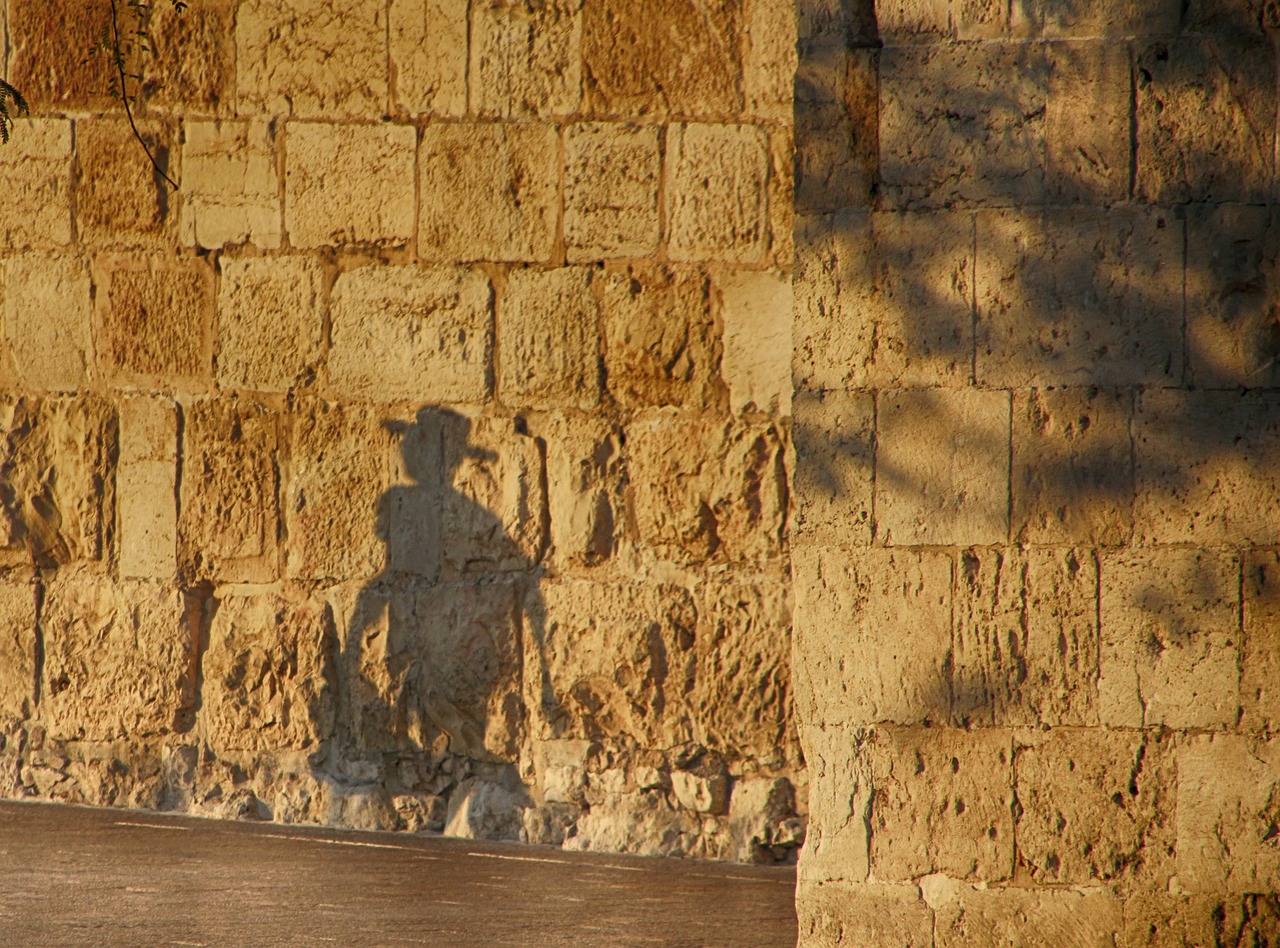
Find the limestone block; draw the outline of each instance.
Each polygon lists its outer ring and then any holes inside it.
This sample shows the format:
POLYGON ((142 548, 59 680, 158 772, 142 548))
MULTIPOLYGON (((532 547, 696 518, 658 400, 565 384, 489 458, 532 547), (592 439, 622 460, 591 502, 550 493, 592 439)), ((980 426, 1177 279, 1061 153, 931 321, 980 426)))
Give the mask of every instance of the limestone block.
POLYGON ((599 400, 600 305, 592 289, 592 272, 589 268, 568 267, 553 270, 515 269, 509 272, 497 320, 499 392, 505 404, 516 407, 535 408, 567 407, 590 408, 599 400))
MULTIPOLYGON (((104 118, 77 122, 75 133, 77 168, 75 214, 80 240, 93 245, 163 246, 169 242, 177 216, 170 186, 155 174, 126 121, 104 118)), ((180 182, 180 174, 173 164, 175 133, 171 124, 157 120, 141 121, 139 127, 149 150, 169 176, 180 182)))
POLYGON ((724 332, 723 377, 729 391, 729 407, 736 413, 758 411, 784 417, 791 415, 791 354, 793 311, 791 279, 768 271, 728 273, 717 281, 724 332))
POLYGON ((575 834, 563 842, 567 851, 627 853, 648 856, 676 857, 688 855, 699 834, 699 821, 696 815, 675 811, 661 794, 628 794, 611 796, 600 804, 593 806, 577 820, 575 834))
POLYGON ((1280 885, 1280 853, 1275 844, 1277 822, 1280 818, 1280 740, 1221 734, 1188 736, 1178 758, 1177 837, 1177 876, 1184 889, 1193 893, 1251 892, 1274 893, 1280 885))
MULTIPOLYGON (((22 92, 35 113, 112 108, 114 104, 109 94, 114 66, 109 55, 100 52, 91 57, 86 54, 100 40, 103 30, 110 28, 110 8, 89 0, 68 0, 55 6, 36 0, 10 0, 8 26, 9 67, 6 79, 22 92)), ((127 28, 131 18, 128 11, 120 9, 121 19, 127 28)))
POLYGON ((216 249, 228 244, 250 243, 263 248, 278 248, 281 238, 281 211, 275 137, 272 127, 263 121, 188 121, 184 123, 182 158, 184 182, 181 224, 182 240, 184 244, 216 249))
POLYGON ((768 142, 762 131, 754 126, 688 123, 671 126, 667 134, 666 170, 667 220, 672 260, 713 260, 736 263, 759 263, 767 247, 767 187, 770 161, 768 142))
POLYGON ((796 387, 813 390, 926 385, 967 383, 972 373, 973 320, 972 307, 974 263, 972 219, 967 215, 945 213, 865 214, 857 213, 806 219, 798 229, 793 374, 796 387))
POLYGON ((792 551, 795 598, 794 650, 797 716, 802 720, 821 721, 828 725, 860 725, 881 722, 912 723, 946 721, 949 707, 948 667, 951 653, 951 600, 952 564, 947 554, 868 548, 847 550, 802 548, 792 551))
POLYGON ((287 563, 289 576, 308 579, 359 578, 374 575, 385 563, 380 520, 380 501, 388 482, 389 435, 373 411, 308 400, 300 404, 289 421, 290 465, 285 502, 288 538, 287 563))
POLYGON ((1280 12, 1263 0, 1191 0, 1185 5, 1182 27, 1185 33, 1221 34, 1257 33, 1280 26, 1280 12))
POLYGON ((703 589, 697 634, 696 701, 698 742, 737 757, 768 757, 794 741, 790 736, 791 678, 791 599, 789 587, 781 581, 732 579, 709 582, 703 589))
POLYGON ((95 259, 97 325, 96 348, 105 376, 118 384, 201 389, 208 385, 212 361, 213 272, 206 261, 194 258, 109 255, 95 259))
POLYGON ((313 748, 331 724, 332 713, 328 705, 333 699, 326 673, 326 657, 333 644, 327 640, 322 607, 314 602, 292 607, 274 594, 219 596, 209 630, 209 641, 201 662, 203 679, 201 716, 209 743, 216 751, 239 750, 259 751, 282 748, 313 748))
POLYGON ((1243 568, 1243 634, 1240 648, 1242 716, 1240 726, 1248 731, 1280 731, 1280 553, 1259 550, 1246 553, 1243 568))
POLYGON ((39 391, 75 390, 87 384, 90 358, 91 284, 88 269, 79 258, 22 255, 0 262, 0 278, 3 282, 4 331, 18 381, 27 387, 39 391))
POLYGON ((413 167, 417 133, 411 126, 387 125, 357 126, 320 123, 289 123, 286 142, 284 226, 294 247, 312 247, 345 243, 405 244, 412 235, 415 197, 413 167))
POLYGON ((607 385, 613 397, 626 407, 662 406, 713 407, 719 404, 721 341, 712 310, 709 279, 703 271, 684 268, 635 268, 606 274, 601 282, 607 385))
POLYGON ((671 773, 672 793, 681 808, 695 812, 711 814, 723 814, 727 811, 728 799, 727 777, 723 772, 709 776, 682 771, 675 771, 671 773))
POLYGON ((187 114, 222 114, 231 108, 235 72, 234 23, 238 0, 203 0, 198 4, 186 4, 180 11, 172 4, 152 4, 148 34, 152 54, 144 64, 145 88, 149 104, 183 110, 187 114))
POLYGON ((1024 15, 1039 23, 1045 37, 1079 40, 1095 37, 1134 36, 1147 36, 1176 33, 1179 26, 1180 12, 1178 0, 1062 0, 1033 0, 1024 15))
POLYGON ((1277 258, 1280 252, 1277 236, 1280 226, 1274 209, 1236 205, 1214 205, 1192 208, 1187 221, 1187 342, 1191 376, 1202 387, 1275 387, 1280 380, 1280 341, 1272 302, 1278 287, 1277 258))
POLYGON ((1135 521, 1138 536, 1147 543, 1271 544, 1280 542, 1280 523, 1272 514, 1280 500, 1280 487, 1273 475, 1280 460, 1280 413, 1275 392, 1252 392, 1152 390, 1141 395, 1136 410, 1134 436, 1137 495, 1135 521))
POLYGON ((469 778, 463 782, 450 800, 444 834, 458 838, 515 841, 520 839, 522 795, 503 786, 476 778, 469 778))
POLYGON ((797 901, 799 916, 799 946, 805 948, 933 948, 933 918, 928 906, 921 900, 918 886, 900 885, 826 883, 801 888, 797 901))
POLYGON ((691 0, 601 0, 584 4, 582 43, 583 69, 590 110, 596 114, 633 116, 651 113, 706 117, 735 113, 741 106, 740 4, 707 4, 691 0))
POLYGON ((138 582, 111 583, 94 575, 63 572, 47 584, 41 623, 45 635, 41 705, 49 735, 57 739, 100 741, 154 737, 189 728, 195 705, 196 636, 186 623, 181 595, 170 588, 138 582))
POLYGON ((795 253, 795 137, 791 125, 766 128, 769 151, 769 175, 767 187, 768 215, 768 252, 765 262, 775 269, 789 273, 793 272, 795 253))
POLYGON ((1234 725, 1240 706, 1238 653, 1240 572, 1237 559, 1232 553, 1181 549, 1149 549, 1137 552, 1103 554, 1100 565, 1100 649, 1099 706, 1103 725, 1117 727, 1213 728, 1234 725))
POLYGON ((565 172, 564 240, 570 261, 587 261, 611 257, 647 257, 656 252, 660 237, 658 190, 660 175, 659 129, 655 126, 643 126, 614 123, 578 123, 567 126, 564 134, 565 172))
POLYGON ((355 0, 341 5, 329 0, 248 0, 238 8, 235 27, 237 110, 242 114, 277 114, 322 118, 377 118, 384 114, 387 99, 385 3, 380 0, 355 0))
POLYGON ((950 37, 951 32, 947 0, 890 0, 877 8, 876 17, 882 37, 888 45, 895 46, 913 43, 935 43, 950 37))
POLYGON ((545 261, 551 256, 555 239, 560 167, 558 137, 553 127, 538 125, 461 123, 429 126, 423 133, 419 156, 419 185, 421 197, 418 224, 419 255, 427 259, 450 261, 545 261), (458 208, 467 208, 467 214, 459 215, 458 208))
POLYGON ((1125 904, 1125 945, 1134 948, 1181 948, 1186 945, 1231 944, 1265 944, 1280 928, 1280 903, 1274 895, 1233 895, 1213 894, 1173 896, 1166 893, 1142 893, 1128 898, 1125 904))
POLYGON ((796 466, 793 484, 792 544, 864 546, 871 541, 871 511, 873 466, 874 398, 870 393, 802 392, 796 395, 792 433, 796 466))
MULTIPOLYGON (((1066 202, 1111 205, 1127 198, 1130 168, 1130 116, 1131 70, 1128 46, 1119 42, 1058 43, 1048 46, 1049 70, 1047 108, 1045 117, 1046 159, 1046 181, 1050 197, 1066 202)), ((1125 0, 1139 11, 1158 8, 1159 4, 1137 0, 1125 0)), ((1101 36, 1114 35, 1114 29, 1101 31, 1101 36)))
POLYGON ((882 194, 888 206, 1039 202, 1044 190, 1045 117, 1048 89, 1048 67, 1040 47, 1020 44, 972 44, 953 46, 936 45, 885 49, 881 61, 880 147, 882 194), (946 110, 938 108, 938 93, 948 89, 946 110))
POLYGON ((994 212, 978 215, 977 378, 980 383, 995 386, 1094 384, 1098 385, 1171 384, 1181 378, 1183 223, 1162 209, 1135 208, 1130 210, 1056 210, 1036 213, 994 212))
POLYGON ((1024 23, 1025 13, 1021 8, 1015 12, 1011 7, 1023 7, 1023 4, 1008 5, 997 0, 957 0, 952 9, 952 27, 957 39, 964 41, 1005 40, 1011 32, 1011 12, 1013 23, 1012 33, 1014 38, 1020 38, 1026 35, 1024 23))
POLYGON ((788 0, 750 0, 744 5, 743 50, 743 87, 746 111, 760 119, 788 123, 792 121, 793 83, 797 65, 796 35, 797 25, 796 4, 788 0))
POLYGON ((0 583, 0 720, 26 719, 30 714, 34 703, 36 680, 36 586, 18 576, 10 576, 0 583))
POLYGON ((393 68, 395 105, 412 115, 427 114, 461 117, 467 110, 468 6, 467 0, 392 0, 389 9, 390 60, 393 68))
POLYGON ((1270 43, 1259 38, 1234 36, 1217 39, 1184 38, 1167 42, 1154 42, 1136 53, 1137 195, 1142 199, 1161 202, 1226 201, 1265 202, 1271 193, 1275 165, 1276 103, 1276 55, 1270 43))
POLYGON ((474 112, 485 117, 563 116, 578 112, 582 97, 581 50, 583 0, 482 0, 471 8, 471 46, 469 79, 474 112))
POLYGON ((794 103, 796 186, 795 206, 800 212, 809 214, 868 207, 878 174, 879 54, 873 50, 840 48, 807 53, 799 62, 794 103))
POLYGON ((338 394, 375 401, 452 402, 479 402, 487 396, 491 344, 491 289, 482 272, 463 268, 428 269, 409 266, 369 266, 345 272, 338 277, 331 294, 331 349, 328 362, 331 386, 338 394))
POLYGON ((1127 542, 1133 530, 1133 468, 1130 429, 1133 401, 1127 392, 1092 389, 1035 389, 1013 393, 1012 498, 1012 531, 1015 541, 1033 544, 1084 543, 1109 547, 1127 542))
POLYGON ((1010 733, 996 729, 955 730, 946 728, 876 728, 861 751, 868 756, 871 774, 870 863, 872 877, 881 882, 906 882, 934 871, 956 878, 992 882, 1008 879, 1013 869, 1013 772, 1010 733))
POLYGON ((321 304, 324 276, 319 260, 310 257, 286 256, 265 258, 220 258, 221 280, 218 299, 216 377, 221 388, 257 391, 287 391, 300 378, 313 374, 321 357, 323 320, 321 304))
POLYGON ((4 218, 0 223, 0 250, 31 248, 48 249, 64 246, 71 241, 71 122, 60 120, 30 119, 17 122, 10 141, 0 152, 0 188, 15 197, 8 204, 4 218))
POLYGON ((175 574, 177 541, 177 506, 178 418, 176 405, 166 398, 131 397, 121 401, 119 408, 119 458, 116 479, 118 522, 118 565, 122 577, 170 580, 175 574))
MULTIPOLYGON (((868 735, 863 731, 828 724, 821 727, 801 723, 799 727, 810 787, 809 798, 810 817, 798 870, 801 893, 815 884, 834 880, 864 883, 869 873, 869 823, 871 796, 870 764, 865 749, 868 735)), ((802 714, 799 721, 814 720, 802 714)), ((802 897, 798 904, 803 907, 806 900, 802 897)))
POLYGON ((1005 542, 1008 531, 1009 441, 1010 403, 1007 391, 959 390, 902 390, 877 396, 876 535, 887 544, 995 544, 1005 542))
POLYGON ((842 0, 802 0, 796 5, 798 41, 807 54, 820 47, 838 46, 877 37, 877 32, 874 9, 842 0))
POLYGON ((557 414, 544 420, 535 433, 546 444, 547 492, 550 534, 555 560, 564 564, 599 565, 613 556, 617 540, 625 529, 625 486, 621 430, 602 418, 557 414))
POLYGON ((1037 883, 1085 885, 1111 881, 1148 889, 1166 889, 1174 866, 1175 767, 1173 739, 1169 736, 1139 732, 1058 729, 1029 733, 1016 753, 1016 792, 1021 808, 1017 826, 1019 856, 1037 883))
POLYGON ((1069 944, 1081 948, 1113 948, 1123 928, 1123 904, 1119 897, 1104 889, 1054 890, 1015 887, 982 889, 965 886, 953 899, 935 910, 935 948, 956 948, 967 945, 1069 944))

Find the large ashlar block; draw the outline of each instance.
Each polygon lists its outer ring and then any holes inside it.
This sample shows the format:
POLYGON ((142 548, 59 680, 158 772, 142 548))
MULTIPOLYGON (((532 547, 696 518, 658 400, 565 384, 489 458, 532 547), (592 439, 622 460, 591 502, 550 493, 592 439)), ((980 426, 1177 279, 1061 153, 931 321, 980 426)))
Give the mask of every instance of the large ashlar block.
POLYGON ((793 80, 797 66, 797 25, 796 4, 790 0, 749 0, 743 5, 744 13, 743 88, 747 112, 763 120, 790 123, 793 117, 793 80))
POLYGON ((741 106, 740 4, 704 4, 694 0, 600 0, 584 4, 582 44, 583 70, 590 111, 598 115, 638 115, 654 113, 698 117, 720 116, 735 113, 741 106))
POLYGON ((281 207, 274 130, 264 121, 189 121, 184 124, 182 160, 184 182, 181 224, 182 240, 185 244, 216 249, 228 244, 250 243, 261 248, 277 248, 281 240, 281 207))
POLYGON ((331 293, 331 350, 328 362, 331 386, 337 393, 373 401, 478 402, 487 396, 491 337, 491 287, 482 272, 469 269, 371 266, 349 271, 339 276, 331 293))
POLYGON ((916 43, 936 43, 949 38, 951 31, 948 0, 890 0, 876 8, 876 21, 887 44, 894 46, 916 43))
POLYGON ((802 724, 799 729, 810 783, 810 818, 798 869, 802 893, 808 885, 830 881, 865 882, 869 872, 869 845, 868 820, 871 801, 870 762, 865 750, 868 736, 864 730, 831 725, 820 726, 802 724))
POLYGON ((497 320, 499 392, 504 403, 514 407, 537 408, 573 407, 587 409, 599 402, 600 349, 600 304, 592 288, 592 272, 589 268, 570 267, 552 270, 514 269, 508 275, 497 320))
POLYGON ((0 720, 25 719, 30 715, 35 697, 36 673, 36 586, 17 576, 8 576, 0 584, 0 720))
POLYGON ((1109 546, 1125 543, 1132 534, 1134 493, 1131 435, 1132 395, 1123 391, 1075 388, 1015 391, 1013 398, 1012 496, 1012 532, 1014 540, 1030 544, 1076 543, 1109 546))
POLYGON ((615 257, 646 257, 655 253, 660 237, 659 192, 660 168, 659 127, 613 123, 581 123, 568 126, 564 132, 565 168, 564 236, 568 258, 573 262, 615 257))
POLYGON ((878 173, 879 51, 837 47, 811 51, 801 58, 795 80, 795 206, 799 212, 809 214, 868 207, 878 173))
POLYGON ((1241 728, 1252 731, 1280 731, 1280 552, 1258 550, 1246 554, 1243 566, 1243 634, 1241 646, 1241 682, 1240 687, 1242 710, 1241 728))
POLYGON ((1123 901, 1106 889, 1056 890, 1017 887, 997 888, 977 888, 961 886, 948 893, 950 898, 935 907, 935 948, 959 948, 972 945, 1070 945, 1082 948, 1113 948, 1123 929, 1123 901))
POLYGON ((912 885, 852 884, 833 882, 801 887, 797 901, 799 916, 799 945, 803 948, 933 948, 933 916, 927 904, 921 899, 919 887, 912 885))
MULTIPOLYGON (((75 212, 79 238, 87 244, 121 246, 163 246, 169 242, 177 216, 170 186, 148 167, 148 162, 126 121, 106 117, 76 122, 75 134, 77 169, 75 212)), ((173 161, 176 134, 172 124, 156 120, 139 122, 140 133, 150 152, 170 177, 181 180, 173 161)))
POLYGON ((863 546, 871 542, 871 510, 873 475, 874 397, 871 393, 801 392, 795 397, 792 433, 796 467, 793 486, 792 544, 820 546, 863 546))
POLYGON ((329 0, 249 0, 238 8, 235 27, 237 110, 242 114, 261 114, 324 118, 376 118, 383 115, 387 104, 386 3, 381 0, 355 0, 339 5, 329 0))
POLYGON ((1022 4, 1021 16, 1037 26, 1046 38, 1075 40, 1121 36, 1148 36, 1177 33, 1181 9, 1178 0, 1074 0, 1032 0, 1022 4))
POLYGON ((148 39, 151 45, 151 54, 143 69, 149 104, 185 111, 187 115, 225 114, 233 105, 232 92, 235 75, 234 23, 239 0, 203 0, 198 4, 186 4, 180 9, 170 4, 152 4, 148 39))
POLYGON ((413 235, 414 183, 415 128, 407 125, 336 125, 320 123, 289 123, 286 139, 285 190, 285 226, 294 247, 313 247, 345 243, 369 243, 402 246, 413 235))
POLYGON ((1183 223, 1166 210, 1137 208, 1129 210, 1058 210, 1034 213, 992 212, 978 215, 977 380, 990 386, 1173 384, 1182 377, 1183 223))
POLYGON ((1089 552, 1077 550, 986 550, 975 548, 961 553, 957 567, 953 614, 952 719, 958 725, 1097 725, 1097 564, 1089 552))
POLYGON ((1083 885, 1113 882, 1146 889, 1166 889, 1174 868, 1176 789, 1173 738, 1162 734, 1127 731, 1057 729, 1024 734, 1016 751, 1016 792, 1021 808, 1017 827, 1019 856, 1037 883, 1083 885))
POLYGON ((792 284, 790 278, 771 272, 739 272, 725 275, 717 281, 724 338, 722 373, 729 390, 730 409, 736 413, 758 411, 784 417, 791 415, 791 354, 793 311, 792 284))
POLYGON ((44 653, 41 705, 50 736, 65 740, 109 741, 125 738, 137 740, 184 730, 190 726, 196 698, 196 653, 199 633, 188 626, 181 594, 169 587, 139 582, 110 583, 99 576, 63 572, 47 584, 42 614, 44 653))
POLYGON ((1280 542, 1280 521, 1273 515, 1280 501, 1280 485, 1274 475, 1280 460, 1280 396, 1273 392, 1148 390, 1139 398, 1134 425, 1137 495, 1135 511, 1136 532, 1145 542, 1215 544, 1272 544, 1280 542))
POLYGON ((1007 731, 997 729, 957 730, 946 728, 876 728, 860 751, 868 757, 872 790, 870 820, 870 871, 874 880, 886 882, 908 882, 923 875, 940 872, 954 878, 993 882, 1009 878, 1013 869, 1013 767, 1011 738, 1007 731))
POLYGON ((552 127, 539 125, 462 123, 430 126, 423 133, 419 157, 420 194, 418 248, 422 258, 447 261, 545 261, 551 257, 556 231, 560 168, 558 136, 552 127))
POLYGON ((794 647, 797 718, 841 726, 891 722, 903 724, 946 721, 950 707, 948 668, 951 659, 952 563, 945 553, 871 549, 803 548, 793 551, 795 606, 794 647))
POLYGON ((556 562, 589 566, 602 563, 612 556, 618 538, 625 529, 625 473, 621 432, 616 426, 601 418, 574 414, 554 414, 543 420, 535 434, 545 441, 550 538, 556 562))
POLYGON ((1235 725, 1239 709, 1239 616, 1240 566, 1235 554, 1202 550, 1148 548, 1144 551, 1104 554, 1100 566, 1100 651, 1099 704, 1102 724, 1113 727, 1215 728, 1235 725))
POLYGON ((1275 166, 1276 104, 1276 54, 1271 44, 1262 38, 1238 35, 1213 39, 1189 38, 1153 43, 1137 52, 1137 193, 1140 198, 1157 202, 1222 201, 1266 202, 1272 192, 1275 166))
POLYGON ((704 271, 684 268, 633 268, 626 271, 606 273, 601 281, 607 382, 611 395, 627 408, 673 406, 693 408, 718 406, 720 394, 719 371, 722 345, 711 303, 710 281, 704 271))
POLYGON ((795 250, 795 138, 793 128, 788 125, 767 129, 770 167, 767 190, 768 210, 768 251, 766 262, 776 270, 792 273, 794 268, 795 250))
POLYGON ((1186 945, 1237 944, 1241 945, 1266 944, 1280 928, 1280 900, 1275 895, 1210 893, 1193 895, 1144 892, 1132 895, 1125 902, 1125 948, 1179 948, 1186 945))
POLYGON ((208 385, 212 360, 213 271, 205 260, 167 256, 107 256, 96 259, 97 336, 96 347, 105 376, 118 384, 202 388, 208 385))
POLYGON ((121 401, 119 411, 119 459, 116 480, 116 492, 118 516, 118 563, 121 575, 130 578, 172 579, 175 572, 177 543, 177 503, 178 419, 177 406, 167 398, 131 397, 121 401))
POLYGON ((4 331, 18 381, 25 386, 38 391, 74 390, 86 386, 89 377, 91 305, 91 282, 87 266, 78 258, 23 255, 0 262, 0 285, 2 291, 4 331))
MULTIPOLYGON (((1130 172, 1130 116, 1131 72, 1129 48, 1124 42, 1056 43, 1048 47, 1049 70, 1047 109, 1045 117, 1046 159, 1046 181, 1050 197, 1060 201, 1110 205, 1126 199, 1130 172)), ((1132 0, 1139 9, 1157 6, 1145 0, 1132 0)))
POLYGON ((471 46, 469 79, 473 111, 484 117, 562 116, 578 112, 582 96, 582 75, 581 70, 582 0, 481 0, 471 6, 471 46))
POLYGON ((1045 124, 1049 69, 1039 46, 1019 44, 970 44, 887 48, 881 60, 880 154, 883 195, 889 206, 1000 203, 1029 203, 1041 200, 1044 192, 1045 124), (947 109, 938 108, 939 90, 947 90, 947 109))
MULTIPOLYGON (((52 6, 39 0, 10 0, 7 35, 9 54, 7 79, 22 92, 36 113, 70 110, 100 110, 116 106, 109 94, 114 66, 110 55, 104 52, 88 57, 87 52, 100 41, 103 31, 111 28, 111 8, 89 0, 68 0, 52 6)), ((124 30, 134 23, 132 10, 118 9, 124 30)), ((4 16, 0 14, 0 25, 4 25, 4 16)))
POLYGON ((14 197, 8 201, 4 216, 0 223, 0 250, 31 248, 48 249, 64 246, 71 241, 71 163, 72 129, 70 121, 33 119, 19 121, 15 126, 10 143, 0 150, 0 189, 14 197))
POLYGON ((468 0, 391 0, 389 11, 390 60, 393 68, 395 105, 412 115, 423 114, 458 117, 467 111, 468 0))
POLYGON ((846 45, 851 41, 855 42, 876 37, 878 33, 874 8, 849 3, 845 0, 802 0, 796 7, 798 40, 809 51, 819 48, 846 45))
POLYGON ((322 295, 324 276, 320 261, 309 257, 288 256, 264 258, 222 258, 220 291, 218 300, 216 378, 222 388, 266 392, 288 390, 300 378, 314 371, 321 355, 323 326, 322 295))
POLYGON ((681 124, 670 127, 667 134, 666 170, 667 220, 672 260, 713 260, 736 263, 760 263, 768 246, 768 185, 770 162, 769 142, 761 129, 744 125, 681 124))
POLYGON ((1177 835, 1177 865, 1179 881, 1187 891, 1211 893, 1231 892, 1274 893, 1280 885, 1280 850, 1276 848, 1277 801, 1280 797, 1280 740, 1221 734, 1191 736, 1185 742, 1178 757, 1177 835))
POLYGON ((961 213, 853 213, 807 219, 798 227, 793 373, 795 387, 812 390, 965 384, 971 376, 973 352, 973 223, 970 215, 961 213))
POLYGON ((877 537, 892 545, 998 544, 1007 541, 1008 527, 1010 396, 1006 391, 960 390, 908 390, 883 393, 877 397, 878 450, 876 460, 877 507, 875 528, 877 537))
POLYGON ((185 411, 182 430, 183 468, 180 493, 179 536, 179 569, 187 580, 213 579, 228 582, 270 582, 278 576, 279 520, 277 502, 279 471, 279 422, 273 410, 248 400, 217 399, 198 402, 185 411))

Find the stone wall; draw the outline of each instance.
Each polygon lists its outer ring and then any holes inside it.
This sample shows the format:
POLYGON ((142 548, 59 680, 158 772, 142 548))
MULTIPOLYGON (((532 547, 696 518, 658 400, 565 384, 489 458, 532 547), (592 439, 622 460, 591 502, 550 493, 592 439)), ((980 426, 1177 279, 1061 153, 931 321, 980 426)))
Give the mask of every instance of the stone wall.
POLYGON ((782 0, 709 5, 689 0, 195 0, 182 18, 158 1, 138 108, 140 130, 178 192, 153 175, 108 87, 107 57, 81 61, 105 23, 106 0, 7 0, 0 72, 26 93, 33 110, 0 153, 0 483, 4 514, 0 536, 0 794, 62 801, 379 828, 434 829, 595 849, 761 860, 787 859, 802 838, 803 776, 790 720, 789 456, 794 8, 782 0))
POLYGON ((797 97, 794 576, 796 709, 811 783, 810 833, 799 865, 803 945, 1143 945, 1274 944, 1280 933, 1280 441, 1275 10, 1262 2, 896 0, 802 0, 797 97))

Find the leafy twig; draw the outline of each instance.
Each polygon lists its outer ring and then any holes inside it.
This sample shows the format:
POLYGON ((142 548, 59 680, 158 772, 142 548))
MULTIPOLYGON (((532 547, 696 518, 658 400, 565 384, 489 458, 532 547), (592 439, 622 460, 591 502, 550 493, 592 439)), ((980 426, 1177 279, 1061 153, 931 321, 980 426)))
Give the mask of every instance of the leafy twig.
POLYGON ((131 130, 155 170, 175 191, 180 187, 161 167, 139 130, 134 119, 126 84, 127 80, 124 57, 120 41, 116 0, 110 0, 112 34, 114 54, 114 62, 120 82, 120 95, 131 130))
POLYGON ((0 79, 0 144, 5 144, 9 142, 13 120, 13 115, 10 110, 10 100, 18 114, 27 114, 29 110, 27 103, 19 91, 3 79, 0 79))

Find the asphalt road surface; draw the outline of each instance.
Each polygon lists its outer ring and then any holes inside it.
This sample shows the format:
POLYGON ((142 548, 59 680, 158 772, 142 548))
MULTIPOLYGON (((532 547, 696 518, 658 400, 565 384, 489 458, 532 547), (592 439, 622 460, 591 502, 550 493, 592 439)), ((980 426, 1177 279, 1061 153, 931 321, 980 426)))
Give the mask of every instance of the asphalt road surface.
POLYGON ((396 834, 331 831, 266 824, 228 823, 134 812, 22 803, 0 803, 0 945, 6 946, 439 946, 787 946, 795 944, 794 872, 786 869, 565 853, 558 850, 396 834))

